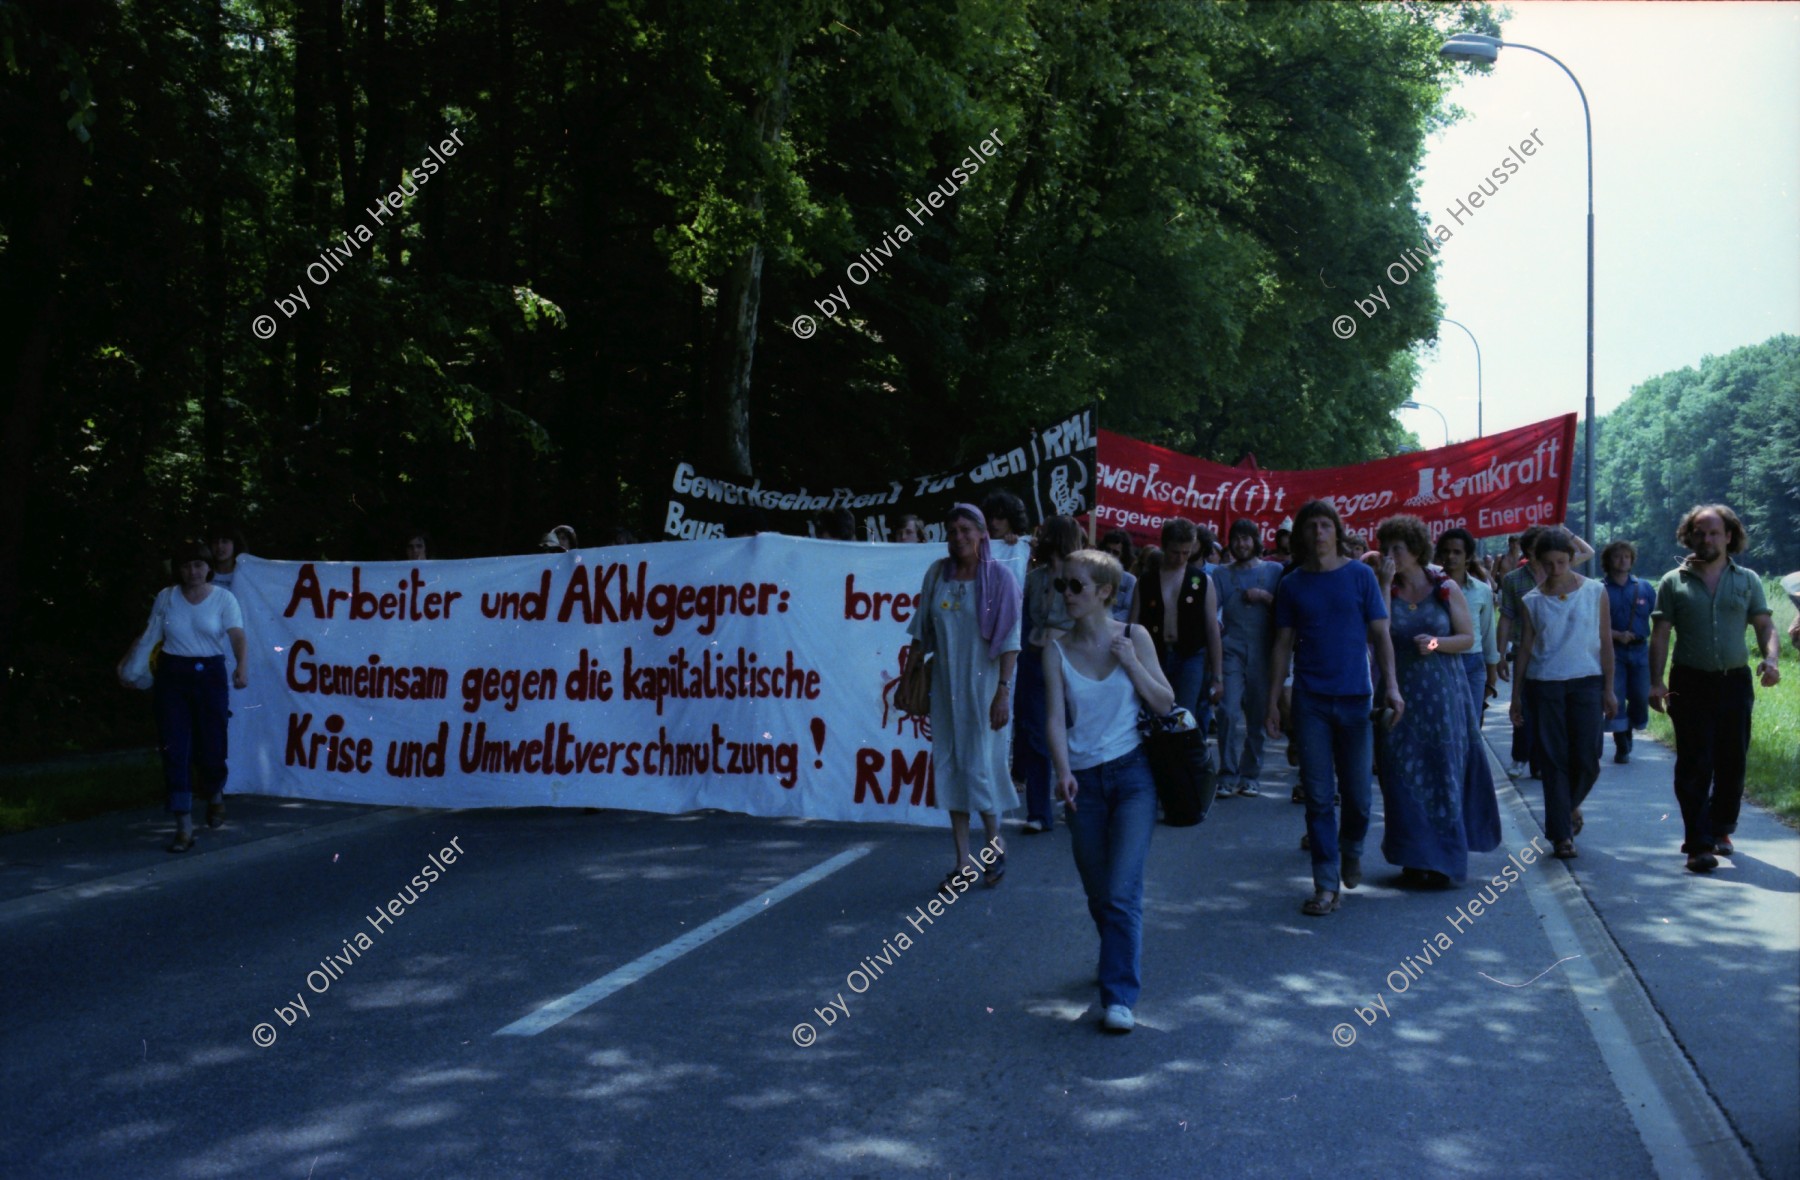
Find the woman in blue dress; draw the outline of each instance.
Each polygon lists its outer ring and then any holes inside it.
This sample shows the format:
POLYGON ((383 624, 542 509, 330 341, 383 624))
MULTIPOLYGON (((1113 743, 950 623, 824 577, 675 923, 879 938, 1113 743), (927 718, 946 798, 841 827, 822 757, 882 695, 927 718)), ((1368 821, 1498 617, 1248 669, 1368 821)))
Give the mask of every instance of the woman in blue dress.
POLYGON ((1501 842, 1497 801, 1460 656, 1476 645, 1467 602, 1455 581, 1426 564, 1433 545, 1423 520, 1402 514, 1382 521, 1377 534, 1400 692, 1407 706, 1402 720, 1392 727, 1378 727, 1377 761, 1384 808, 1383 855, 1389 863, 1401 866, 1407 880, 1443 886, 1466 879, 1469 851, 1490 851, 1501 842))

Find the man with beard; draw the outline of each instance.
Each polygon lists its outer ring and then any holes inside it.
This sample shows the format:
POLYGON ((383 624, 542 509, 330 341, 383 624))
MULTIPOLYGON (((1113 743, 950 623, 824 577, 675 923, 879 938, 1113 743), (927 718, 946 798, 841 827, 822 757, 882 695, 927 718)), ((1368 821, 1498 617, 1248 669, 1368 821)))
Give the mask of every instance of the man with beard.
POLYGON ((1691 551, 1685 563, 1664 575, 1658 584, 1650 648, 1650 708, 1668 712, 1676 733, 1674 784, 1684 823, 1686 866, 1692 872, 1710 872, 1718 866, 1717 856, 1734 854, 1730 834, 1735 831, 1742 799, 1754 696, 1744 629, 1753 626, 1763 658, 1757 667, 1764 689, 1779 683, 1779 643, 1760 578, 1731 559, 1747 547, 1747 532, 1730 507, 1712 504, 1693 507, 1679 522, 1676 539, 1691 551), (1668 684, 1662 678, 1671 630, 1677 636, 1668 684))

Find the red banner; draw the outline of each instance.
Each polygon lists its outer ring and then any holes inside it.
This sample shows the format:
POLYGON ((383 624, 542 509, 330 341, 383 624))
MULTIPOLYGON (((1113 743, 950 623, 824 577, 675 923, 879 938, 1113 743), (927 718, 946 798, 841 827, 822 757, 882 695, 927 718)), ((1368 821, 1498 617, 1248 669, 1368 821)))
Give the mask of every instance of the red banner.
POLYGON ((1246 517, 1260 524, 1265 547, 1272 545, 1275 528, 1308 500, 1325 499, 1334 503, 1349 529, 1372 538, 1376 524, 1387 516, 1408 512, 1425 520, 1434 538, 1452 527, 1464 527, 1479 538, 1516 533, 1533 524, 1562 522, 1566 514, 1577 416, 1573 413, 1484 438, 1351 466, 1304 471, 1275 471, 1222 465, 1188 456, 1104 430, 1099 430, 1097 512, 1100 531, 1123 527, 1138 541, 1156 543, 1163 520, 1177 516, 1208 526, 1222 541, 1232 521, 1246 517))

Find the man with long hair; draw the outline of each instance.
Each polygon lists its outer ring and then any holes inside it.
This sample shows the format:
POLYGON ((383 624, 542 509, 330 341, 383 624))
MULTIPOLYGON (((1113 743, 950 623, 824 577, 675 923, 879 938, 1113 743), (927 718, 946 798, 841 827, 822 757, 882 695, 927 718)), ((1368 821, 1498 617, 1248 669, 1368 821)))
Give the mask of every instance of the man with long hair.
POLYGON ((1304 504, 1294 519, 1293 545, 1302 563, 1279 582, 1274 605, 1275 643, 1270 667, 1266 733, 1279 737, 1279 696, 1291 659, 1295 665, 1292 701, 1313 866, 1314 894, 1301 908, 1306 915, 1323 916, 1338 909, 1340 887, 1355 888, 1361 881, 1361 855, 1370 820, 1373 753, 1371 651, 1384 679, 1384 724, 1398 723, 1405 709, 1396 678, 1387 611, 1376 575, 1367 565, 1342 556, 1347 531, 1331 503, 1320 500, 1304 504), (1344 810, 1340 828, 1333 799, 1340 794, 1344 810))
POLYGON ((1747 533, 1736 514, 1724 504, 1706 504, 1691 509, 1678 524, 1676 539, 1691 552, 1687 559, 1658 582, 1650 649, 1650 708, 1667 712, 1676 730, 1674 785, 1684 824, 1688 870, 1708 873, 1717 867, 1719 855, 1730 856, 1743 793, 1754 696, 1744 629, 1753 626, 1762 658, 1757 670, 1764 689, 1779 684, 1779 642, 1760 577, 1732 560, 1747 547, 1747 533), (1671 631, 1676 639, 1667 685, 1663 675, 1671 631))

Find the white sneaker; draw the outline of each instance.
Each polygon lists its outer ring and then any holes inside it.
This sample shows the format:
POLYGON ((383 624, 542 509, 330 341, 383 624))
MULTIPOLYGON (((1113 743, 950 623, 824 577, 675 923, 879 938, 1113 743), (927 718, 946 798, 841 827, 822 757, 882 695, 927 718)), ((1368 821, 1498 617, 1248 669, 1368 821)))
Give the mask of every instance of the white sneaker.
POLYGON ((1106 1007, 1102 1023, 1104 1030, 1113 1033, 1128 1033, 1133 1030, 1135 1023, 1133 1012, 1129 1007, 1121 1004, 1114 1004, 1106 1007))
POLYGON ((1526 777, 1529 772, 1528 763, 1517 761, 1510 764, 1507 772, 1510 778, 1518 779, 1526 777))
POLYGON ((1045 830, 1043 824, 1034 819, 1028 819, 1021 826, 1022 832, 1029 834, 1041 833, 1045 830))
POLYGON ((1261 793, 1257 784, 1252 782, 1246 782, 1239 788, 1238 793, 1240 797, 1259 797, 1261 793))

